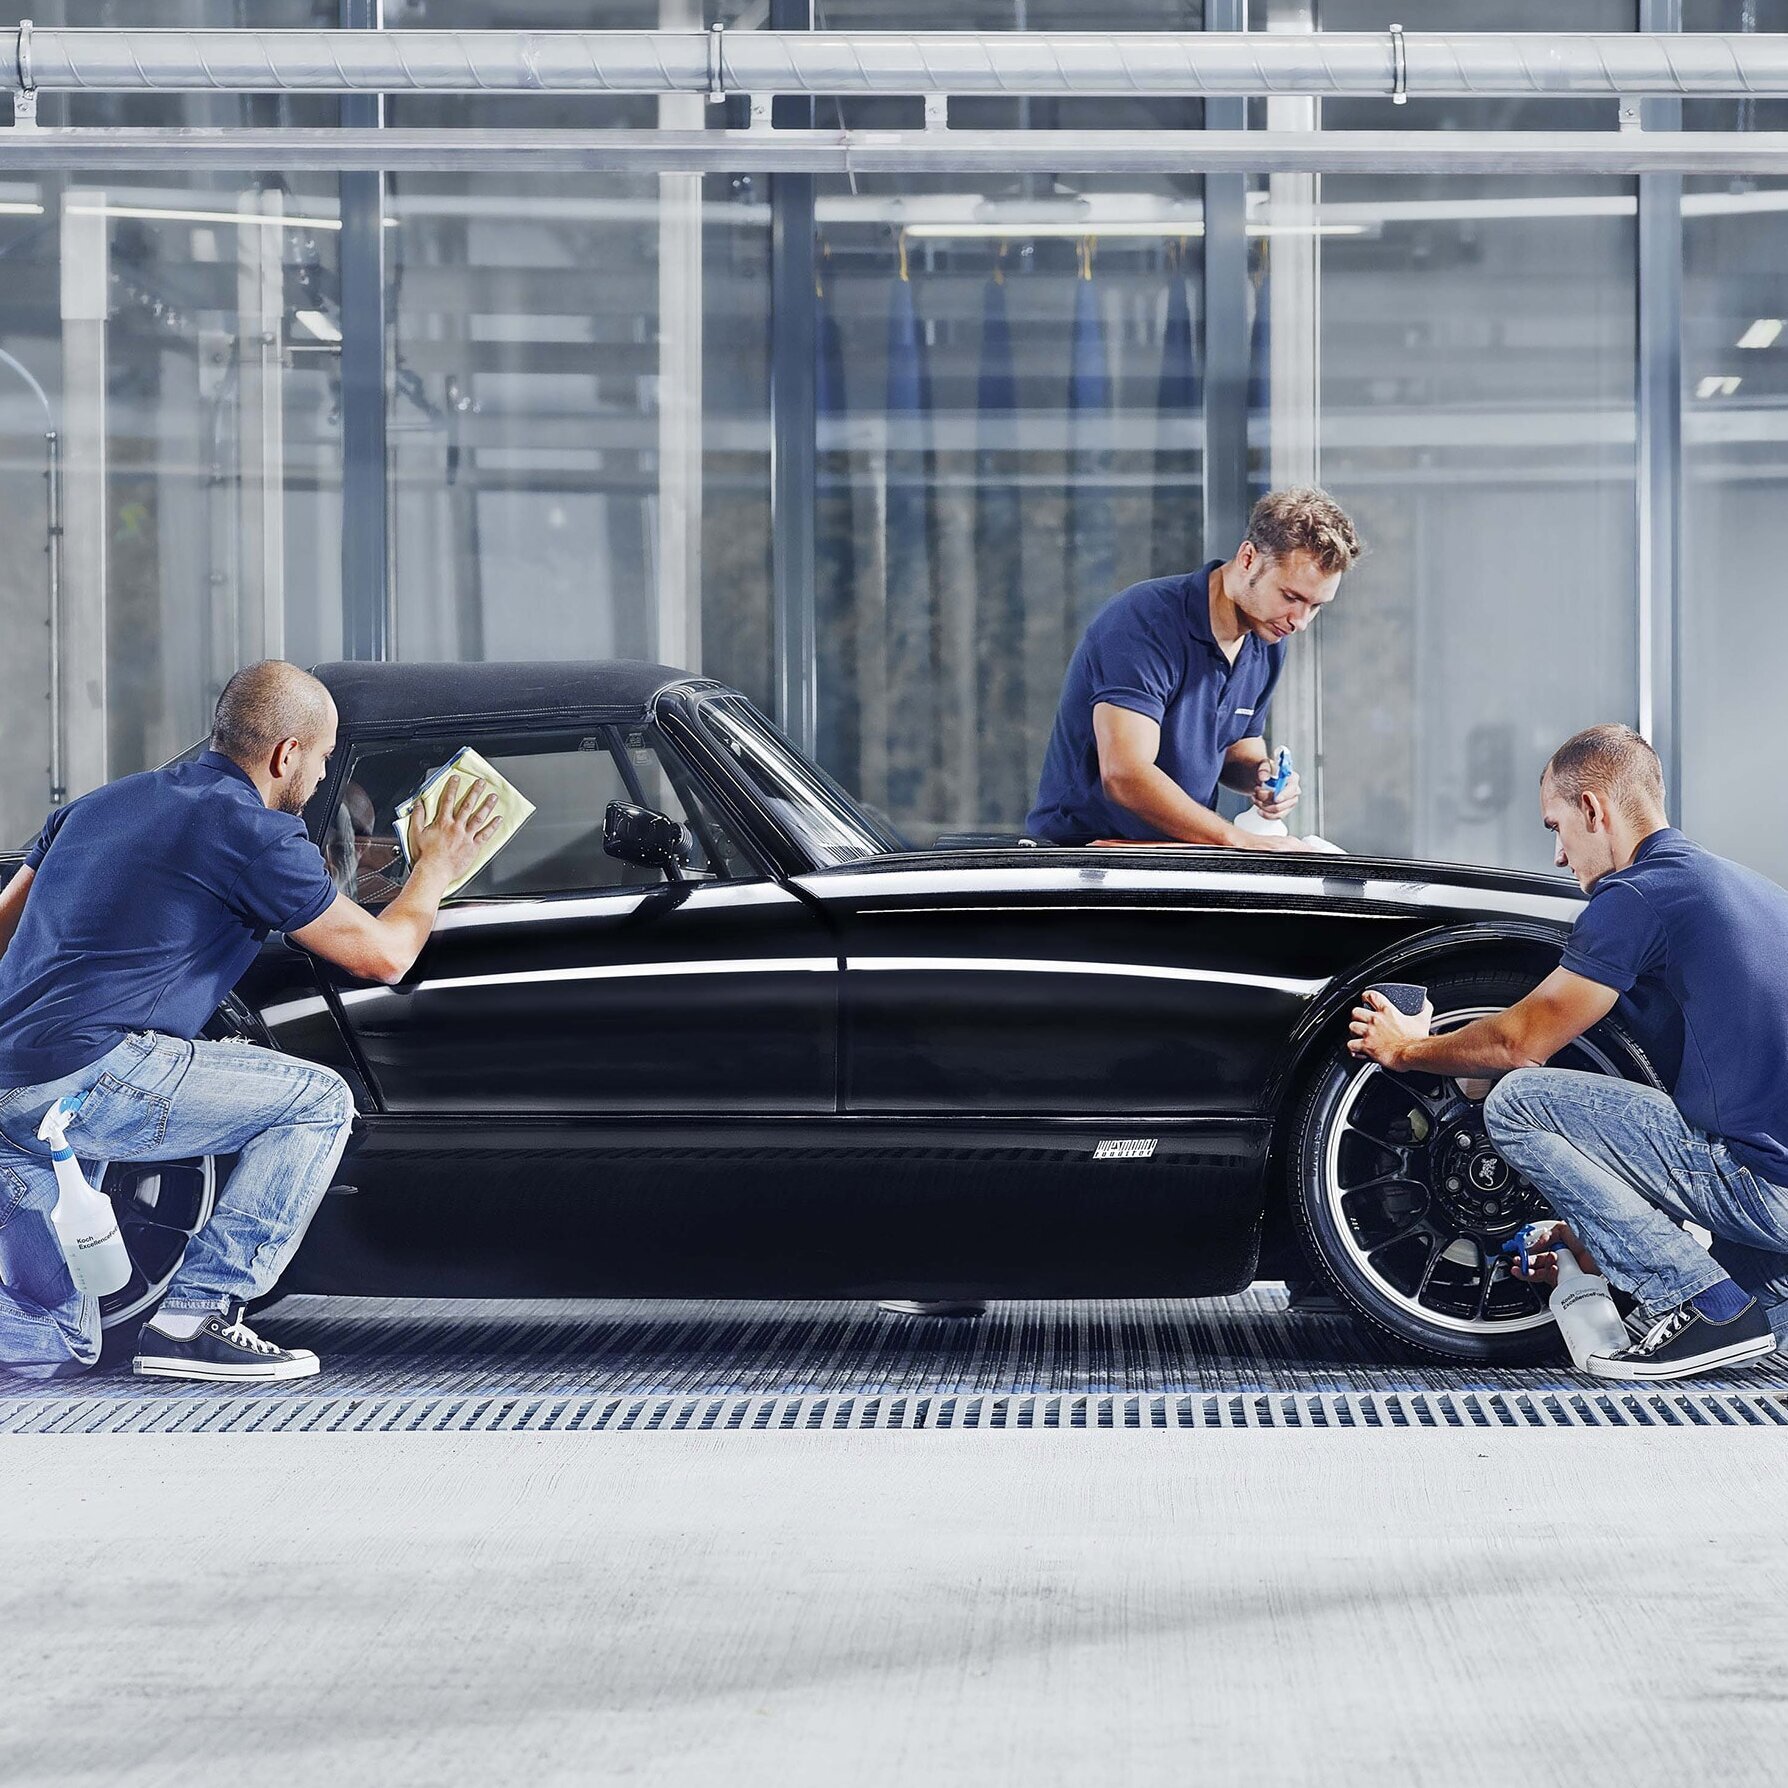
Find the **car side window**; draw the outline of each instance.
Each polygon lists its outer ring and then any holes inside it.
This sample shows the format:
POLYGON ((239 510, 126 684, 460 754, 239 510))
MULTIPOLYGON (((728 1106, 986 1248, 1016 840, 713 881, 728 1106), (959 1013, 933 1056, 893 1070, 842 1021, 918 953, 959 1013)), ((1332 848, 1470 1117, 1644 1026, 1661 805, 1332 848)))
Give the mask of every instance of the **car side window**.
POLYGON ((382 905, 402 888, 409 868, 399 841, 395 809, 461 746, 470 746, 533 803, 536 810, 497 854, 450 902, 662 886, 661 870, 622 862, 603 851, 604 818, 610 801, 650 806, 685 824, 690 840, 689 876, 696 881, 754 877, 759 871, 701 800, 700 793, 652 727, 591 726, 570 733, 489 735, 473 732, 446 739, 401 743, 371 742, 355 747, 324 842, 324 856, 341 889, 366 906, 382 905))

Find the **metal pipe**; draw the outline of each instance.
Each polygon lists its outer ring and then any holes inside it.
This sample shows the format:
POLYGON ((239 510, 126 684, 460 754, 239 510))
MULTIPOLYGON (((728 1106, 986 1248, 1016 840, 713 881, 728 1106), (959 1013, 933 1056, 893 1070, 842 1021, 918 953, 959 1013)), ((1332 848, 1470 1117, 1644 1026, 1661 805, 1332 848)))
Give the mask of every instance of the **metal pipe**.
POLYGON ((48 720, 50 752, 49 770, 51 806, 60 805, 66 798, 63 758, 61 675, 61 552, 62 532, 61 441, 52 404, 39 380, 12 353, 0 348, 0 361, 14 370, 36 396, 45 415, 48 602, 49 713, 48 720))
POLYGON ((549 172, 870 174, 1052 172, 1176 173, 1291 172, 1630 176, 1648 173, 1781 175, 1788 172, 1788 133, 1458 131, 1105 131, 581 131, 413 129, 177 129, 75 128, 0 132, 0 171, 296 171, 487 172, 498 163, 511 175, 549 172))
MULTIPOLYGON (((1788 34, 1334 32, 1291 38, 1244 32, 1136 33, 821 33, 762 31, 141 30, 36 28, 28 36, 29 78, 38 90, 132 92, 159 91, 657 93, 1046 95, 1595 96, 1763 97, 1788 95, 1788 34)), ((0 88, 21 89, 20 32, 0 32, 0 88)))

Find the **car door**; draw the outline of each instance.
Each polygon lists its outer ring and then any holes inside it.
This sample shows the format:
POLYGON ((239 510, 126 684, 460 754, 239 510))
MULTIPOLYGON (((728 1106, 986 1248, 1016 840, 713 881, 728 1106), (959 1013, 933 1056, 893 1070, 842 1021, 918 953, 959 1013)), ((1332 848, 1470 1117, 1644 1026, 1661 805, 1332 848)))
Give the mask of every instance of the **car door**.
POLYGON ((801 878, 801 885, 829 911, 845 960, 843 1108, 854 1115, 1116 1116, 1257 1120, 1285 1040, 1338 963, 1370 956, 1382 926, 1321 896, 1321 882, 1227 869, 1216 852, 1210 866, 1141 867, 1052 850, 972 853, 838 868, 801 878))
POLYGON ((812 910, 763 868, 708 807, 699 784, 650 722, 593 722, 579 727, 355 742, 340 790, 336 852, 363 903, 380 906, 404 880, 393 808, 458 747, 469 743, 537 807, 495 858, 445 904, 427 946, 400 986, 374 986, 326 969, 330 997, 383 1109, 388 1113, 801 1115, 835 1110, 837 956, 812 910), (612 799, 666 811, 689 828, 692 855, 686 880, 618 861, 602 851, 604 813, 612 799))

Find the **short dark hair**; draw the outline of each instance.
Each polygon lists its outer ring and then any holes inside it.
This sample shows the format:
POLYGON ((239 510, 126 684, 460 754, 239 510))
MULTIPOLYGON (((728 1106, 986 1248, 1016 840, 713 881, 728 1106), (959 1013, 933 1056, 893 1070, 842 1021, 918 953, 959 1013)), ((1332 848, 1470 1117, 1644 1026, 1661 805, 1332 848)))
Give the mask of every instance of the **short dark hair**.
POLYGON ((241 669, 228 680, 218 700, 210 743, 212 748, 248 769, 264 761, 281 741, 293 737, 308 746, 326 725, 330 702, 327 690, 318 680, 295 665, 282 660, 264 660, 241 669))
POLYGON ((1300 552, 1311 556, 1326 576, 1347 572, 1365 551, 1349 516, 1325 491, 1313 486, 1294 486, 1268 492, 1253 506, 1246 536, 1260 551, 1277 560, 1300 552))
POLYGON ((1644 819, 1651 812, 1665 809, 1665 788, 1661 763, 1653 747, 1638 731, 1624 724, 1611 723, 1590 727, 1572 736, 1554 752, 1541 776, 1569 801, 1575 803, 1586 790, 1596 792, 1631 820, 1644 819))

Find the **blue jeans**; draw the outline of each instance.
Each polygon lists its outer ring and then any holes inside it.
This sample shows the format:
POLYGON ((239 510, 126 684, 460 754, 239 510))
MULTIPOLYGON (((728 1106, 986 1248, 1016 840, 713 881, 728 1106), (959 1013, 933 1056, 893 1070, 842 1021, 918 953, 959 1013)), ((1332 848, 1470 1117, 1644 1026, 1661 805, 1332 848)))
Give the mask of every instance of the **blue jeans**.
POLYGON ((1728 1277, 1761 1302, 1780 1343, 1788 1340, 1788 1190, 1759 1177, 1735 1158, 1724 1141, 1691 1128, 1667 1094, 1599 1074, 1533 1067, 1508 1074, 1493 1089, 1484 1107, 1487 1130, 1499 1153, 1540 1190, 1591 1253, 1610 1281, 1633 1294, 1656 1316, 1728 1277), (1712 1232, 1711 1255, 1677 1224, 1688 1220, 1712 1232))
POLYGON ((97 1164, 235 1154, 238 1161, 217 1196, 211 1217, 190 1242, 160 1307, 171 1312, 207 1312, 264 1295, 276 1282, 330 1183, 351 1131, 355 1105, 345 1081, 328 1069, 243 1043, 184 1040, 146 1031, 129 1036, 100 1060, 57 1081, 0 1091, 0 1366, 29 1378, 51 1378, 86 1369, 99 1357, 101 1329, 98 1301, 75 1291, 49 1216, 58 1195, 48 1147, 35 1135, 43 1115, 61 1098, 88 1093, 68 1138, 90 1179, 97 1164))

